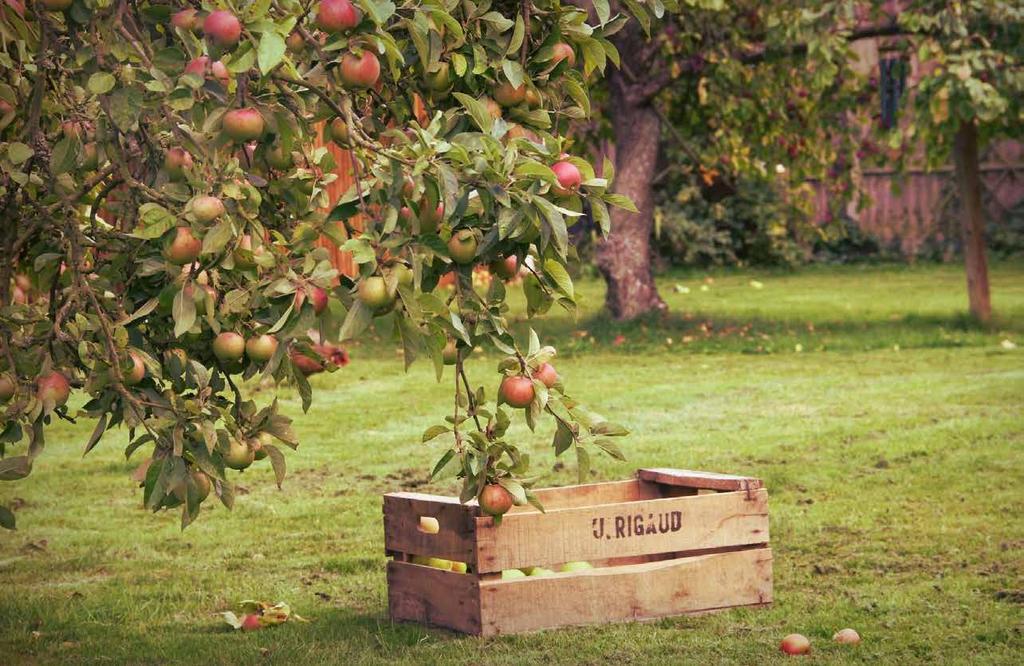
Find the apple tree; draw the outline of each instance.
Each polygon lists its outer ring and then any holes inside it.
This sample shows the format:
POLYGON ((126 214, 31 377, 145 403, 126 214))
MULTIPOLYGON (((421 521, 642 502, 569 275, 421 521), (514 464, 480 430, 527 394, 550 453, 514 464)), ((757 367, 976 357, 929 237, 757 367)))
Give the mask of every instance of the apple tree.
MULTIPOLYGON (((528 3, 438 0, 255 0, 251 1, 3 0, 0 12, 0 480, 18 480, 30 474, 53 420, 95 419, 85 452, 97 447, 105 431, 120 425, 128 430, 127 458, 136 455, 144 505, 151 510, 179 507, 184 528, 214 496, 230 509, 234 500, 232 474, 266 457, 280 483, 285 474, 284 450, 299 443, 276 400, 261 405, 246 395, 246 380, 294 383, 307 410, 312 397, 307 375, 345 364, 346 355, 335 343, 358 337, 377 318, 388 318, 408 364, 423 357, 452 388, 452 412, 422 438, 448 442, 434 471, 462 478, 462 501, 480 497, 484 510, 498 516, 512 504, 529 502, 528 456, 505 436, 512 418, 524 418, 531 428, 549 417, 556 454, 573 448, 583 474, 593 451, 622 456, 613 438, 626 432, 572 399, 550 362, 556 351, 533 335, 518 341, 508 329, 505 282, 474 289, 473 266, 487 263, 499 277, 521 272, 530 315, 573 304, 574 288, 565 265, 575 257, 566 232, 588 206, 607 234, 610 207, 632 205, 609 189, 611 167, 599 178, 566 137, 568 123, 589 115, 588 83, 619 57, 608 37, 633 19, 602 4, 594 16, 559 0, 528 3), (337 172, 325 139, 352 150, 355 185, 331 207, 325 189, 337 172), (466 353, 481 344, 505 354, 494 377, 474 384, 466 372, 466 353), (358 274, 341 276, 318 243, 325 236, 352 254, 358 274), (436 287, 446 273, 455 276, 451 293, 436 287)), ((649 19, 663 4, 630 1, 628 14, 649 19)), ((0 524, 13 528, 13 513, 0 507, 0 524)))

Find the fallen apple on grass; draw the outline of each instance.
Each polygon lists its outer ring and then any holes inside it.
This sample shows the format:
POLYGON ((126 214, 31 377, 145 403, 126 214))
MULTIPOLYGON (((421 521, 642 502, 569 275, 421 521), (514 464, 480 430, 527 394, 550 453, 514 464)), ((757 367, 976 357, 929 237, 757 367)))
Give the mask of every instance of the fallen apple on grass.
POLYGON ((809 640, 803 635, 794 633, 786 636, 781 643, 780 650, 784 653, 790 655, 802 655, 809 654, 811 649, 809 640))
POLYGON ((856 630, 849 628, 844 628, 837 632, 833 636, 833 641, 842 644, 850 644, 855 645, 861 643, 861 638, 856 630))

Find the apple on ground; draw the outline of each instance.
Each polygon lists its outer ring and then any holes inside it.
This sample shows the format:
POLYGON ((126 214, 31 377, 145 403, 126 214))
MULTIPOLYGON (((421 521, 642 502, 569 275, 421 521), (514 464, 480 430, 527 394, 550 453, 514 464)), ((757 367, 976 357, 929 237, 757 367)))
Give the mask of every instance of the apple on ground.
POLYGON ((258 615, 254 614, 248 614, 243 617, 241 624, 241 629, 244 631, 252 631, 259 630, 261 627, 260 619, 258 615))
POLYGON ((857 631, 851 628, 844 628, 837 632, 833 636, 833 641, 843 644, 860 644, 861 639, 857 631))
POLYGON ((791 655, 804 655, 809 653, 811 648, 809 640, 803 635, 794 633, 786 636, 780 644, 780 650, 785 653, 791 655))

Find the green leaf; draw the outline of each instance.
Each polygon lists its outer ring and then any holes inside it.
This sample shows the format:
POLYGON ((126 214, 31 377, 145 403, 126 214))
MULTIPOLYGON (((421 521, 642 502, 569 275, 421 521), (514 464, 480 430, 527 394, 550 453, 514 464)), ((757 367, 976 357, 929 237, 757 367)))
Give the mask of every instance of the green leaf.
POLYGON ((584 483, 588 479, 591 466, 589 453, 582 446, 576 445, 576 451, 578 470, 578 479, 579 483, 584 483))
POLYGON ((574 299, 574 292, 573 283, 571 278, 563 265, 553 258, 549 258, 544 261, 543 267, 544 271, 548 278, 552 280, 563 294, 570 299, 574 299))
POLYGON ((629 434, 629 430, 622 426, 621 425, 609 422, 602 422, 593 426, 590 430, 595 435, 603 435, 611 437, 621 436, 625 436, 629 434))
POLYGON ((98 420, 84 450, 83 456, 89 453, 99 441, 105 431, 107 425, 108 413, 103 413, 98 420))
POLYGON ((18 142, 13 142, 8 145, 7 150, 8 158, 13 165, 18 165, 26 161, 34 154, 34 150, 24 143, 18 142))
POLYGON ((438 475, 442 473, 449 464, 454 458, 456 453, 454 449, 449 449, 436 463, 430 476, 431 480, 435 479, 438 475))
POLYGON ((91 75, 87 83, 87 89, 94 94, 98 95, 102 95, 107 93, 114 88, 116 84, 116 80, 114 76, 107 72, 97 72, 91 75))
POLYGON ((195 304, 192 297, 186 294, 184 289, 177 292, 174 299, 172 309, 172 316, 175 324, 174 329, 174 333, 175 337, 179 337, 192 328, 196 319, 196 313, 195 304))
POLYGON ((57 175, 70 171, 75 165, 77 154, 78 141, 67 137, 57 143, 52 150, 50 160, 50 169, 52 174, 57 175))
POLYGON ((517 88, 521 86, 526 76, 526 74, 519 62, 507 59, 502 62, 502 70, 511 85, 517 88))
POLYGON ((209 230, 203 237, 201 254, 213 254, 221 252, 226 246, 229 241, 234 237, 234 230, 230 220, 222 220, 209 230))
POLYGON ((135 238, 148 239, 158 238, 177 225, 177 220, 173 214, 161 205, 154 203, 145 203, 140 206, 138 211, 141 224, 132 234, 135 238))
POLYGON ((272 466, 275 476, 275 480, 278 488, 281 489, 282 484, 286 474, 286 464, 284 455, 276 446, 270 445, 264 445, 262 448, 267 454, 272 466))
POLYGON ((369 326, 373 318, 373 311, 360 300, 356 299, 349 310, 342 326, 339 332, 339 341, 342 342, 355 338, 369 326))
POLYGON ((594 445, 600 448, 610 456, 618 460, 623 461, 627 459, 613 439, 607 438, 596 438, 594 441, 594 445))
POLYGON ((447 432, 452 432, 450 427, 442 425, 434 425, 425 430, 422 436, 421 442, 425 443, 447 432))
POLYGON ((257 59, 260 70, 264 75, 269 73, 282 61, 286 48, 285 40, 276 32, 271 31, 263 33, 258 46, 257 59))
POLYGON ((452 95, 456 97, 472 118, 478 127, 485 133, 490 133, 493 123, 493 119, 486 107, 486 105, 470 96, 463 93, 456 92, 452 95))
POLYGON ((527 504, 527 499, 524 487, 518 482, 509 478, 501 478, 497 482, 513 496, 515 504, 521 506, 527 504))
POLYGON ((383 26, 395 12, 395 5, 389 0, 358 0, 358 3, 370 17, 376 25, 383 26))
POLYGON ((621 194, 610 193, 612 194, 607 194, 603 197, 605 201, 612 205, 634 213, 638 212, 638 210, 630 198, 621 194))
POLYGON ((10 530, 16 530, 16 519, 14 514, 7 506, 0 505, 0 527, 10 530))

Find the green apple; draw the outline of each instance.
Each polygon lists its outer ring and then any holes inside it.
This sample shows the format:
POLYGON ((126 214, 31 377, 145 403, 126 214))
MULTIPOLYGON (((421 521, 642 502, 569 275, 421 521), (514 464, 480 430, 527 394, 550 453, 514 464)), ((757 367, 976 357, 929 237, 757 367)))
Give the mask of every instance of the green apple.
POLYGON ((501 571, 501 580, 507 580, 525 578, 526 574, 522 570, 518 569, 510 569, 501 571))
POLYGON ((525 574, 530 577, 542 577, 547 576, 554 575, 555 572, 550 569, 543 567, 535 566, 533 567, 528 567, 523 569, 525 574))
POLYGON ((465 562, 451 561, 451 571, 458 573, 467 573, 467 565, 465 562))
POLYGON ((558 568, 560 572, 573 572, 587 570, 595 568, 589 562, 583 561, 566 562, 558 568))
POLYGON ((436 517, 422 516, 419 520, 419 531, 429 534, 437 534, 439 531, 439 523, 436 517))

